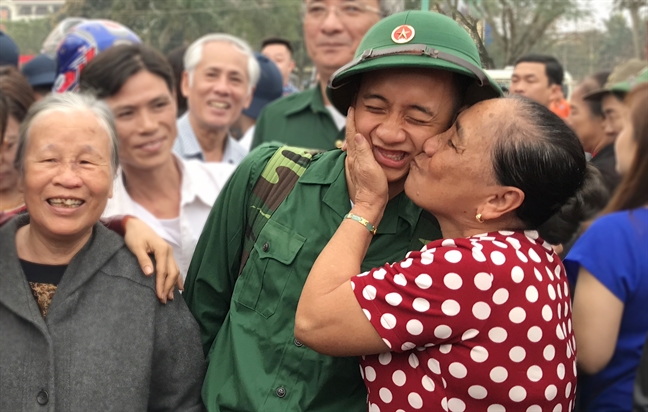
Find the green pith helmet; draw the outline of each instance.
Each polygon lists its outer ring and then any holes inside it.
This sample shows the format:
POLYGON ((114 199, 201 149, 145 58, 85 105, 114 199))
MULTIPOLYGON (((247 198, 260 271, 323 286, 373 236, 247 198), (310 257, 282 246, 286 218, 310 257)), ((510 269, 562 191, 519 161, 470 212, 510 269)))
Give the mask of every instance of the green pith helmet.
POLYGON ((635 79, 639 80, 640 74, 648 68, 648 62, 636 59, 632 59, 616 66, 608 77, 606 84, 602 88, 589 93, 583 96, 583 99, 588 100, 602 100, 604 96, 610 93, 613 93, 622 98, 632 87, 629 83, 635 79))
POLYGON ((637 85, 639 84, 648 82, 648 68, 646 68, 636 76, 625 81, 615 84, 610 88, 610 92, 617 94, 625 95, 627 93, 637 85))
POLYGON ((387 68, 425 68, 451 71, 473 79, 467 91, 465 103, 472 104, 485 99, 502 96, 501 88, 482 70, 478 51, 470 35, 455 21, 439 13, 424 11, 406 11, 389 16, 376 23, 365 35, 356 51, 354 60, 336 71, 331 78, 327 90, 330 100, 341 113, 346 114, 357 90, 359 74, 387 68))

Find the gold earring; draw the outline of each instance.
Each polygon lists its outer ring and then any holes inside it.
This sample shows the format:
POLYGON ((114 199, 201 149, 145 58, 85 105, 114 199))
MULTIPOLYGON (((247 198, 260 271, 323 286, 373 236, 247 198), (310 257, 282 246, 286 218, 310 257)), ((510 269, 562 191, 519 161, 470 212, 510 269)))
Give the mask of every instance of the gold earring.
POLYGON ((478 213, 475 218, 478 223, 484 223, 484 220, 482 218, 482 214, 480 213, 478 213))

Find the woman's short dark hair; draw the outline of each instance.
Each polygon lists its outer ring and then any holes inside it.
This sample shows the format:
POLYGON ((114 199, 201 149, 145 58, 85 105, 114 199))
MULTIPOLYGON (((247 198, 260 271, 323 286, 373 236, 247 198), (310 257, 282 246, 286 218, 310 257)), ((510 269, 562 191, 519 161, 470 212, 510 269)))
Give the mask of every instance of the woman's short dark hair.
POLYGON ((174 76, 173 71, 168 61, 160 52, 149 46, 142 44, 130 44, 113 46, 99 54, 82 71, 80 77, 80 91, 92 92, 98 99, 104 99, 115 95, 132 76, 143 70, 147 71, 162 78, 165 82, 170 92, 174 93, 174 76))
POLYGON ((0 89, 6 97, 8 101, 8 114, 14 117, 19 123, 23 121, 29 109, 35 100, 33 94, 32 89, 27 80, 15 67, 6 65, 7 66, 0 66, 0 89))
POLYGON ((6 130, 8 121, 9 111, 9 101, 7 97, 0 88, 0 146, 4 141, 4 137, 6 130))
POLYGON ((544 106, 524 97, 514 96, 506 98, 516 100, 518 107, 514 117, 512 116, 496 131, 504 136, 494 146, 492 155, 494 172, 500 185, 517 187, 525 193, 524 201, 515 213, 526 229, 536 229, 559 211, 581 188, 586 178, 587 163, 584 151, 576 135, 563 121, 544 106))
POLYGON ((184 68, 184 55, 187 49, 187 46, 179 46, 168 53, 166 57, 173 70, 176 90, 177 114, 178 117, 182 116, 188 109, 186 97, 182 94, 181 85, 184 68))

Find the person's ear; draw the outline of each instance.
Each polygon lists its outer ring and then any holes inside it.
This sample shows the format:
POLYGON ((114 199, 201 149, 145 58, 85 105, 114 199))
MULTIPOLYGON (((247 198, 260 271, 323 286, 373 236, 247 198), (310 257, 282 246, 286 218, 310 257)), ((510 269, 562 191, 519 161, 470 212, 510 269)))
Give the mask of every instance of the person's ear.
POLYGON ((19 171, 19 177, 17 183, 17 187, 19 192, 24 194, 24 171, 19 171))
POLYGON ((524 192, 518 188, 510 186, 501 186, 494 194, 490 195, 480 207, 478 211, 481 216, 482 220, 487 221, 495 220, 512 213, 521 206, 525 198, 524 192))
POLYGON ((181 85, 181 91, 184 97, 188 99, 189 93, 190 85, 188 72, 185 69, 182 74, 181 85))
POLYGON ((253 97, 256 87, 252 87, 249 92, 243 105, 243 109, 247 109, 251 103, 253 99, 253 97))
POLYGON ((551 92, 551 101, 557 101, 559 100, 561 96, 562 88, 561 86, 557 84, 554 84, 550 86, 551 92))
POLYGON ((114 198, 113 197, 114 191, 114 184, 115 176, 113 176, 113 178, 110 182, 110 184, 107 198, 110 199, 114 198))

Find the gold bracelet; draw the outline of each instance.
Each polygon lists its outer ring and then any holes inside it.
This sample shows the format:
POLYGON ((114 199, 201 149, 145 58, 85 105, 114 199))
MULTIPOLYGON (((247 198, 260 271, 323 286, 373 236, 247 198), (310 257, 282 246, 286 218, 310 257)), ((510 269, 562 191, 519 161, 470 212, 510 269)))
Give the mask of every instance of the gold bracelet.
POLYGON ((345 215, 345 219, 350 219, 355 221, 361 224, 367 228, 371 234, 375 235, 377 231, 377 228, 373 225, 366 219, 352 213, 347 213, 349 214, 345 215))

